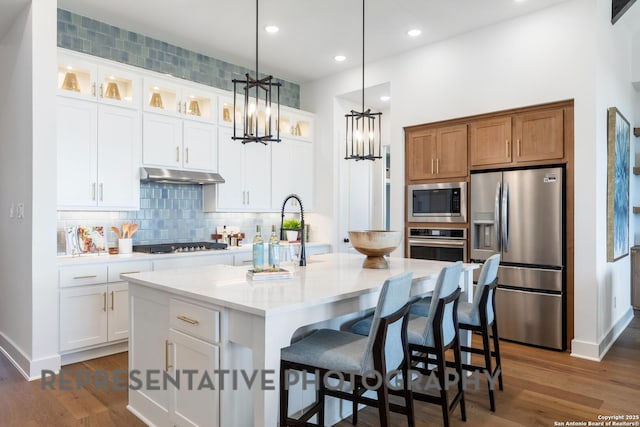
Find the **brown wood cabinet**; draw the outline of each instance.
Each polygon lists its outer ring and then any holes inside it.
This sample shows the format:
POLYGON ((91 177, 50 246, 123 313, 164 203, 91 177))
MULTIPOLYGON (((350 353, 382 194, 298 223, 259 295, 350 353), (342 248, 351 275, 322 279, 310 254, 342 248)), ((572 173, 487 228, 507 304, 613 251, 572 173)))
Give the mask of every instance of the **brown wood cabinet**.
POLYGON ((512 120, 510 116, 474 121, 469 124, 469 144, 470 160, 471 166, 483 166, 506 163, 512 162, 511 135, 512 120))
POLYGON ((564 113, 563 108, 550 108, 519 112, 515 112, 510 115, 500 115, 493 117, 473 120, 469 121, 469 152, 470 164, 471 168, 502 167, 513 166, 519 164, 536 163, 560 160, 564 159, 564 113))
POLYGON ((442 127, 420 128, 409 130, 406 135, 406 166, 407 180, 411 181, 435 179, 444 179, 464 177, 468 176, 467 155, 467 125, 461 125, 442 127))
POLYGON ((563 109, 552 109, 519 114, 514 117, 514 135, 515 145, 514 160, 516 163, 533 161, 563 159, 564 155, 564 142, 563 109))

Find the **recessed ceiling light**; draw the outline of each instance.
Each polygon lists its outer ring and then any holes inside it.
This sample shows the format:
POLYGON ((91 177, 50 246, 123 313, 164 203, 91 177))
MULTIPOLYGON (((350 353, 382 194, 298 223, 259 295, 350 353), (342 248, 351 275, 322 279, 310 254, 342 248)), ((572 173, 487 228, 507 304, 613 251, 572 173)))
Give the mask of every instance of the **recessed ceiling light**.
POLYGON ((390 101, 391 97, 387 95, 384 95, 380 97, 380 100, 384 102, 390 101))
POLYGON ((416 37, 420 35, 423 32, 419 29, 412 29, 408 31, 407 34, 412 37, 416 37))
POLYGON ((346 56, 342 55, 336 55, 335 57, 334 55, 334 60, 338 62, 342 62, 346 60, 346 56))
POLYGON ((279 31, 279 29, 277 26, 271 25, 267 25, 269 26, 265 26, 265 31, 269 33, 275 33, 279 31))

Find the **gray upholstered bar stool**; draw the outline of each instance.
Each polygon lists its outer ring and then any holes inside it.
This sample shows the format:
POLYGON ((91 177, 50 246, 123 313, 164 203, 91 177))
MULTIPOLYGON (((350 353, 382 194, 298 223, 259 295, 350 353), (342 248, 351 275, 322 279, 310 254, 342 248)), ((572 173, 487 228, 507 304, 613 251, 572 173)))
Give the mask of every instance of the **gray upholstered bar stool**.
MULTIPOLYGON (((429 306, 424 311, 433 315, 427 316, 411 315, 407 333, 410 355, 412 362, 412 368, 427 376, 433 372, 438 378, 439 390, 438 396, 418 391, 413 386, 413 395, 414 399, 441 405, 445 427, 449 425, 449 415, 459 403, 462 419, 466 421, 466 414, 463 390, 461 380, 457 384, 457 390, 455 396, 449 398, 447 391, 449 384, 447 380, 445 352, 450 349, 454 352, 454 365, 459 379, 462 375, 462 368, 457 321, 457 308, 460 292, 459 284, 462 270, 462 261, 442 269, 437 279, 435 288, 431 298, 419 300, 429 306), (437 367, 432 371, 429 366, 437 367)), ((352 326, 352 332, 359 333, 365 333, 366 325, 370 324, 372 317, 366 317, 352 326)), ((354 415, 353 423, 357 424, 357 419, 354 415)))
POLYGON ((365 337, 350 332, 327 329, 321 329, 281 350, 280 383, 280 426, 299 425, 310 426, 309 419, 317 415, 317 425, 324 425, 324 397, 327 395, 353 401, 356 395, 327 387, 324 380, 326 376, 342 378, 353 384, 354 389, 361 388, 376 389, 378 400, 359 396, 357 402, 378 407, 381 426, 390 426, 389 411, 407 414, 408 426, 414 426, 413 401, 410 388, 407 383, 403 381, 404 406, 389 402, 389 385, 387 381, 396 369, 402 373, 402 378, 407 378, 409 359, 407 340, 407 328, 410 304, 411 276, 411 272, 387 279, 382 287, 374 314, 369 336, 365 337), (290 418, 288 412, 288 388, 286 383, 292 370, 314 373, 317 379, 317 400, 298 420, 290 418), (379 379, 369 375, 374 372, 380 374, 379 379))
MULTIPOLYGON (((412 369, 419 371, 424 377, 436 374, 438 381, 439 395, 435 395, 417 387, 412 387, 414 399, 440 405, 442 410, 444 426, 449 427, 449 417, 459 403, 461 419, 466 422, 466 412, 462 380, 462 363, 461 359, 457 312, 459 299, 461 292, 459 285, 462 269, 462 261, 450 266, 443 268, 438 278, 431 300, 428 317, 420 316, 411 316, 408 327, 407 335, 409 343, 409 350, 412 363, 412 369), (454 396, 449 396, 450 376, 446 369, 447 364, 446 357, 447 350, 453 351, 454 365, 458 381, 454 396)), ((426 386, 432 385, 430 380, 426 386)))
MULTIPOLYGON (((463 369, 478 372, 486 372, 493 379, 498 375, 499 389, 503 390, 502 370, 500 357, 499 340, 495 308, 495 290, 497 286, 497 274, 500 261, 500 255, 496 254, 485 260, 480 274, 472 303, 463 302, 459 304, 458 311, 459 329, 481 333, 482 341, 482 348, 462 346, 460 351, 483 355, 485 365, 463 364, 463 369), (492 367, 492 356, 495 360, 495 367, 492 367), (492 336, 493 350, 491 348, 490 335, 492 336)), ((495 403, 493 381, 487 381, 491 411, 495 411, 495 403)))

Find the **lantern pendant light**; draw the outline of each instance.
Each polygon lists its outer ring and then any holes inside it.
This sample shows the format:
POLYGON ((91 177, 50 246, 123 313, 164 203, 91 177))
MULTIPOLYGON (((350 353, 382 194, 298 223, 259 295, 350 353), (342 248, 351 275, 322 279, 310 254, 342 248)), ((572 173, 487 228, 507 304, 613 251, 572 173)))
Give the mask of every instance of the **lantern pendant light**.
POLYGON ((352 111, 345 115, 346 121, 345 159, 364 160, 373 160, 381 158, 381 112, 374 113, 369 109, 365 110, 364 105, 365 87, 364 82, 365 68, 365 0, 362 3, 362 112, 352 111))
POLYGON ((233 79, 234 112, 236 111, 237 99, 239 95, 243 97, 242 112, 242 125, 243 133, 240 137, 236 133, 236 127, 237 114, 234 113, 234 128, 232 140, 240 140, 243 144, 251 142, 266 144, 270 142, 280 142, 279 124, 280 108, 280 82, 274 82, 271 75, 260 79, 258 67, 258 0, 256 0, 256 61, 255 78, 251 77, 248 72, 244 80, 233 79), (273 102, 274 90, 275 92, 275 106, 273 102), (264 119, 259 115, 264 113, 264 119))

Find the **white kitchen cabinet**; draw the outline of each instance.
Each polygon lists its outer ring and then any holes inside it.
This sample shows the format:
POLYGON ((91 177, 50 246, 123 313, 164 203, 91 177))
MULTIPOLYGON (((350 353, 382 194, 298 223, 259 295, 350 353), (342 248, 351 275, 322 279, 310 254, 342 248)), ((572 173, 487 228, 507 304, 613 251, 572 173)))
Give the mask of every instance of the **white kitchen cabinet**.
POLYGON ((128 306, 127 287, 126 283, 95 285, 64 289, 60 290, 60 351, 63 352, 128 338, 128 306))
POLYGON ((128 284, 120 279, 120 274, 151 270, 151 264, 146 261, 142 262, 134 262, 68 267, 61 269, 59 273, 60 299, 60 352, 64 353, 114 342, 126 340, 129 334, 129 311, 128 284))
POLYGON ((209 426, 216 427, 220 425, 220 393, 217 372, 220 368, 221 311, 214 307, 197 304, 195 301, 170 298, 167 293, 155 290, 137 288, 131 295, 132 330, 129 345, 129 371, 142 373, 156 371, 174 377, 180 372, 180 389, 169 384, 167 388, 143 387, 129 391, 130 406, 145 414, 147 423, 160 426, 209 426), (205 373, 210 376, 216 390, 197 390, 200 381, 205 373), (194 370, 192 389, 189 391, 186 370, 194 370))
POLYGON ((107 341, 107 284, 64 289, 60 291, 60 351, 62 352, 104 343, 107 341))
POLYGON ((139 143, 140 139, 139 114, 137 110, 64 97, 57 97, 57 168, 58 208, 62 210, 77 209, 107 209, 134 210, 139 209, 139 143))
POLYGON ((187 81, 175 79, 160 79, 152 77, 145 77, 143 85, 144 86, 143 105, 144 110, 158 114, 176 117, 187 118, 194 121, 200 121, 206 123, 213 124, 217 122, 217 97, 216 93, 198 85, 188 83, 187 81))
POLYGON ((143 120, 143 164, 150 166, 156 166, 190 170, 217 171, 217 146, 216 129, 214 125, 158 114, 145 112, 143 120))
POLYGON ((225 211, 265 211, 271 209, 271 147, 273 143, 266 144, 252 143, 243 144, 239 141, 232 140, 233 128, 219 128, 218 156, 219 160, 219 173, 225 178, 225 183, 217 186, 218 210, 225 211))
MULTIPOLYGON (((296 194, 301 198, 305 211, 311 211, 313 200, 313 146, 311 142, 286 138, 279 143, 272 146, 272 165, 271 169, 272 183, 271 206, 272 210, 281 211, 283 200, 290 194, 296 194)), ((286 205, 286 212, 298 212, 300 208, 295 199, 291 199, 286 205)))
POLYGON ((183 376, 186 370, 195 370, 193 386, 191 391, 185 383, 180 383, 180 388, 169 386, 169 419, 177 425, 197 427, 202 426, 218 427, 220 423, 220 404, 218 376, 214 374, 220 367, 218 346, 201 340, 171 328, 168 332, 168 338, 171 354, 169 375, 179 371, 183 376), (198 391, 198 386, 204 374, 209 375, 214 389, 206 388, 198 391))
POLYGON ((110 62, 96 59, 90 60, 83 55, 62 50, 58 57, 57 84, 59 96, 95 101, 106 104, 138 109, 140 105, 140 79, 137 74, 114 65, 110 62))

